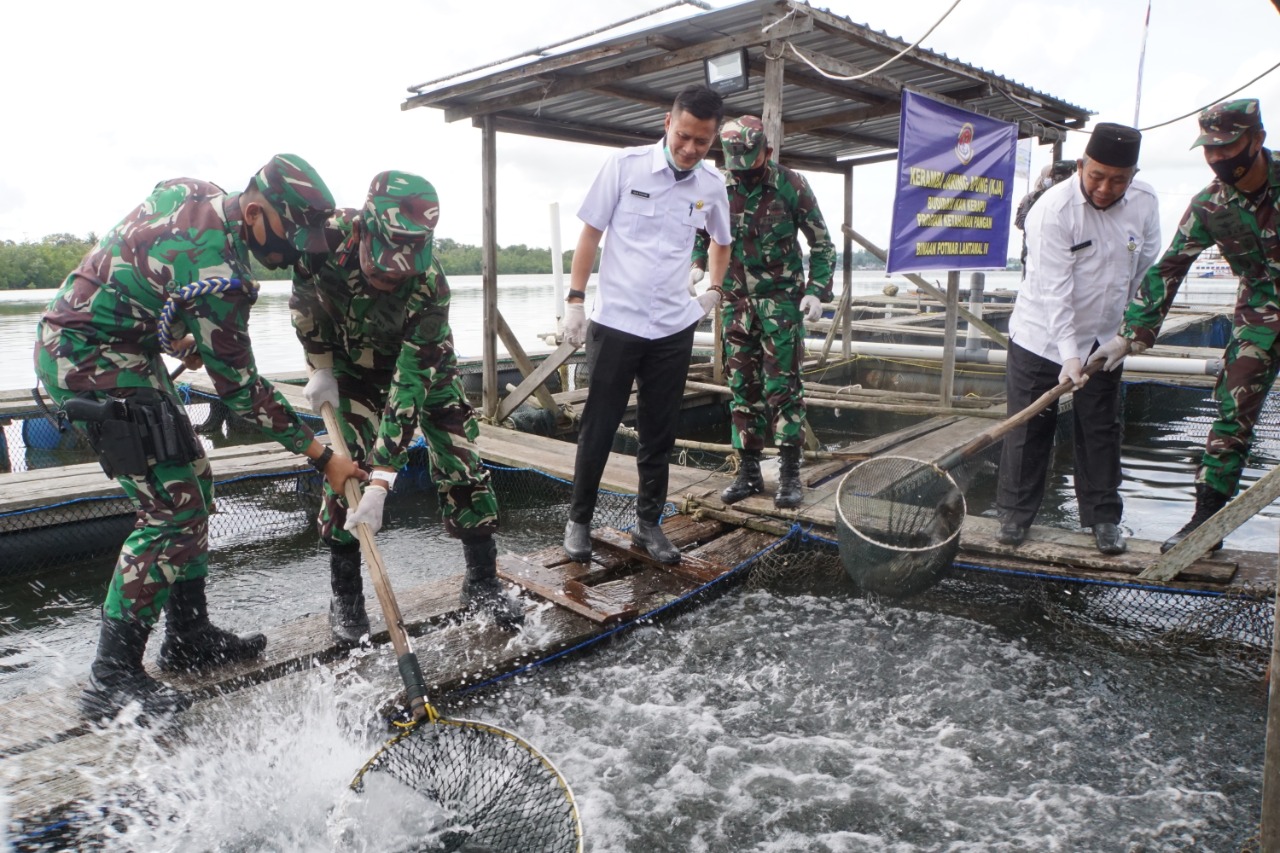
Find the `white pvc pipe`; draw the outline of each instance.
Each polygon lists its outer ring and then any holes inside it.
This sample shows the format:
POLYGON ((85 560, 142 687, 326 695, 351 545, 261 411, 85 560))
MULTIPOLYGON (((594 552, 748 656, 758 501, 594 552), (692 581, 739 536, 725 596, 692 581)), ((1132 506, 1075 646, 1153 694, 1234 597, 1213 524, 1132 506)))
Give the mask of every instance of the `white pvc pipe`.
POLYGON ((563 317, 565 301, 563 279, 563 260, 561 246, 559 210, 558 202, 552 202, 550 207, 551 233, 551 262, 554 287, 554 302, 557 322, 563 317))
MULTIPOLYGON (((1221 359, 1209 359, 1146 356, 1131 356, 1126 359, 1125 366, 1127 370, 1152 374, 1189 376, 1218 375, 1221 371, 1221 359)), ((897 344, 853 341, 850 345, 852 354, 875 357, 943 361, 943 346, 897 344)), ((956 351, 956 362, 981 363, 1003 366, 1006 362, 1006 351, 1002 349, 985 349, 974 352, 956 351)), ((713 347, 712 335, 708 333, 695 333, 694 346, 713 347)))

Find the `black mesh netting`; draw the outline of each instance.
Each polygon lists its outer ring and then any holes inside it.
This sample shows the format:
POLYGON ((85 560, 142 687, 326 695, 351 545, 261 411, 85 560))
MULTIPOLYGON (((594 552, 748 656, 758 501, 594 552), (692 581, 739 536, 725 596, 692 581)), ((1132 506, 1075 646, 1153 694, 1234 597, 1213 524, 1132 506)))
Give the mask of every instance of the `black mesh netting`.
MULTIPOLYGON (((1270 657, 1275 601, 1267 590, 1234 590, 1229 592, 1171 591, 1133 583, 1106 582, 996 569, 968 563, 955 563, 946 569, 938 584, 898 604, 925 609, 960 610, 975 614, 1007 614, 1010 619, 1045 619, 1061 630, 1090 636, 1098 641, 1143 650, 1176 647, 1197 649, 1261 665, 1270 657)), ((847 570, 838 543, 795 530, 787 543, 759 556, 750 568, 746 583, 749 587, 808 594, 856 594, 860 591, 847 570)))
POLYGON ((404 849, 428 851, 519 851, 523 853, 571 853, 582 849, 582 827, 571 789, 550 761, 517 735, 483 723, 442 718, 434 722, 424 722, 389 742, 359 773, 351 786, 359 792, 375 786, 383 775, 438 806, 444 812, 427 840, 404 849))
POLYGON ((840 547, 847 571, 864 590, 885 594, 909 595, 929 586, 952 563, 959 546, 959 535, 965 515, 964 499, 952 477, 936 466, 903 456, 883 456, 865 461, 854 467, 842 480, 837 491, 837 518, 840 547))

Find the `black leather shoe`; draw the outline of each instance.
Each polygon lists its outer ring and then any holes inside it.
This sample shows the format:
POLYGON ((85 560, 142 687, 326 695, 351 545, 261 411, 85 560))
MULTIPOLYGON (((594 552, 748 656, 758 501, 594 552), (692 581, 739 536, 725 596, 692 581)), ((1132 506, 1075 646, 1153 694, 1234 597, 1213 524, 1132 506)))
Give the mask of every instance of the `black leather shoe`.
POLYGON ((1127 547, 1124 535, 1115 523, 1100 522, 1093 525, 1093 533, 1099 552, 1105 555, 1118 555, 1124 553, 1127 547))
POLYGON ((1021 545, 1025 541, 1028 529, 1013 522, 1002 522, 997 535, 997 541, 1001 544, 1014 547, 1021 545))
POLYGON ((669 564, 675 564, 681 562, 681 551, 668 540, 659 523, 647 522, 640 519, 631 534, 632 543, 645 549, 652 558, 662 563, 669 564))
POLYGON ((592 551, 589 524, 568 521, 565 530, 563 545, 565 551, 570 560, 581 563, 590 562, 592 551))

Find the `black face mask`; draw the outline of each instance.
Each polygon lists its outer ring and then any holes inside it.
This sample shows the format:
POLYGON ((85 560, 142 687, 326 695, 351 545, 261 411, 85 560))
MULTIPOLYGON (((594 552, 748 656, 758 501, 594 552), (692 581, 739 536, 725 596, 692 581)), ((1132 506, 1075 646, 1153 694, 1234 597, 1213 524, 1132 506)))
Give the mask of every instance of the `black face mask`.
POLYGON ((767 169, 767 164, 756 168, 741 170, 737 172, 738 179, 748 186, 754 186, 760 182, 765 176, 767 169))
POLYGON ((253 233, 253 228, 247 228, 247 244, 262 265, 272 270, 292 267, 301 257, 301 253, 296 248, 292 241, 275 234, 269 223, 264 219, 264 231, 266 235, 266 242, 258 244, 253 233), (277 255, 281 257, 281 261, 273 263, 267 259, 272 255, 277 255))
POLYGON ((1235 155, 1227 159, 1214 162, 1210 164, 1210 168, 1222 182, 1233 186, 1246 175, 1261 151, 1251 151, 1251 142, 1235 155))

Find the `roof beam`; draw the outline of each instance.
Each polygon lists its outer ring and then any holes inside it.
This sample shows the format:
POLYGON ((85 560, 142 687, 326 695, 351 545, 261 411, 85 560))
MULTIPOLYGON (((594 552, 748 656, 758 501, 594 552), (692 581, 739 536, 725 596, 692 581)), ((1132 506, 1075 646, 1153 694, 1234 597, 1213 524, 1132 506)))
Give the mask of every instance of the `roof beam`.
POLYGON ((757 45, 769 41, 769 36, 755 29, 747 32, 720 38, 643 59, 626 62, 618 66, 585 74, 567 75, 554 75, 542 85, 500 98, 487 99, 444 108, 446 121, 454 121, 506 110, 588 89, 597 89, 606 84, 627 80, 689 64, 736 49, 757 45))
MULTIPOLYGON (((658 41, 650 35, 607 46, 555 56, 461 83, 415 94, 404 101, 400 109, 407 110, 417 107, 430 106, 450 99, 463 97, 514 80, 534 78, 652 46, 658 41)), ((409 91, 417 91, 412 86, 409 91)))

